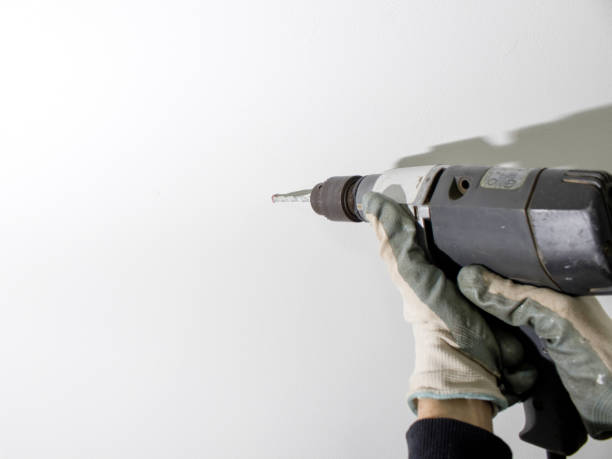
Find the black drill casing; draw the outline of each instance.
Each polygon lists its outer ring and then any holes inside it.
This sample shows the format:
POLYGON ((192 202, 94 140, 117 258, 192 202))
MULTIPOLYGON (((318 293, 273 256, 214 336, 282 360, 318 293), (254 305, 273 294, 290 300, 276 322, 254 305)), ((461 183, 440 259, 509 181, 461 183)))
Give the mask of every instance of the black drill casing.
POLYGON ((453 276, 460 267, 472 264, 481 264, 503 276, 524 283, 547 287, 573 295, 612 294, 612 177, 605 172, 551 169, 521 169, 466 166, 451 166, 440 172, 434 183, 428 202, 430 217, 425 229, 428 250, 433 261, 453 276))

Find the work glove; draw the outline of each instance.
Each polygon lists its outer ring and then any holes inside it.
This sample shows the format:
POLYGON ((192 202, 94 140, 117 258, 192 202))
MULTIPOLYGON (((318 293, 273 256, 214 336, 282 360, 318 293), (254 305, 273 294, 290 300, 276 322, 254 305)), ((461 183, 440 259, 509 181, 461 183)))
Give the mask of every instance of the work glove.
POLYGON ((582 418, 588 432, 593 438, 603 439, 612 437, 612 321, 595 297, 571 297, 549 289, 516 284, 495 274, 480 266, 468 266, 459 271, 458 284, 461 292, 476 305, 505 322, 514 326, 530 326, 546 346, 548 353, 552 359, 563 383, 582 418))
POLYGON ((463 398, 491 401, 496 412, 519 400, 520 395, 532 386, 537 375, 534 368, 522 363, 523 350, 519 341, 510 333, 493 330, 480 311, 460 293, 455 283, 446 278, 443 272, 427 260, 425 254, 416 241, 416 225, 413 216, 407 208, 379 193, 369 192, 362 199, 362 209, 379 239, 381 256, 386 263, 394 283, 403 297, 405 319, 412 324, 415 344, 415 368, 410 380, 408 399, 409 406, 416 413, 416 403, 419 398, 450 399, 463 398), (500 388, 503 379, 503 392, 500 388))

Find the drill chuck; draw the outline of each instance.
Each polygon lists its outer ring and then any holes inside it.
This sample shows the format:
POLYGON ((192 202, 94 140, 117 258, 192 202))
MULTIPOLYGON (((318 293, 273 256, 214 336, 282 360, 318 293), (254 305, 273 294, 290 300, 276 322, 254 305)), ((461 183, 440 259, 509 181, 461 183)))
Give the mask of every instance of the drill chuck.
POLYGON ((318 184, 311 190, 310 201, 312 209, 317 213, 324 216, 333 221, 347 221, 358 222, 363 221, 357 210, 357 191, 363 176, 354 176, 342 176, 332 177, 318 184))

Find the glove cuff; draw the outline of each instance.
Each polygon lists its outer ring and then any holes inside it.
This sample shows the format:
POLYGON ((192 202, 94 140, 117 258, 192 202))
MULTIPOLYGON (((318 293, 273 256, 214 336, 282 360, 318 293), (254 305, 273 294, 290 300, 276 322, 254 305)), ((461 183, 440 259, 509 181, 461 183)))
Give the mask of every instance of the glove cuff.
POLYGON ((443 330, 434 331, 427 327, 420 327, 416 323, 413 328, 415 337, 415 350, 416 355, 415 368, 410 380, 408 403, 412 411, 416 413, 416 399, 421 398, 446 399, 455 399, 459 398, 485 400, 493 404, 495 413, 507 407, 508 403, 498 387, 497 378, 477 362, 471 359, 458 349, 443 330))

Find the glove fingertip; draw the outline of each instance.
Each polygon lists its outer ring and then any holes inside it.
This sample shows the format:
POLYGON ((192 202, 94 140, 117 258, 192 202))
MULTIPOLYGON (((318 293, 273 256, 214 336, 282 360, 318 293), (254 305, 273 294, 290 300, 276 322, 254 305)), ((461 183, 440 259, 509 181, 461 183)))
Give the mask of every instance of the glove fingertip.
POLYGON ((508 297, 508 292, 515 287, 511 281, 500 277, 482 266, 469 266, 462 269, 458 275, 458 286, 463 295, 478 307, 507 323, 514 325, 522 325, 525 320, 525 316, 517 317, 513 317, 517 307, 521 305, 522 301, 508 297), (500 285, 504 288, 499 291, 493 291, 500 289, 500 285))
POLYGON ((460 290, 463 295, 474 304, 484 310, 498 317, 503 319, 506 313, 503 306, 499 304, 499 299, 491 295, 490 290, 494 274, 484 267, 479 265, 471 265, 461 269, 457 277, 457 283, 460 290))
POLYGON ((378 217, 381 208, 384 202, 380 194, 372 191, 369 191, 363 195, 361 203, 363 211, 367 218, 371 223, 373 217, 378 217))
POLYGON ((367 191, 362 197, 362 205, 364 209, 366 209, 371 198, 376 195, 376 193, 372 191, 367 191))
POLYGON ((479 265, 471 265, 462 268, 459 272, 457 278, 458 285, 462 293, 469 299, 474 302, 479 298, 483 290, 487 291, 488 283, 484 276, 485 272, 489 272, 485 268, 479 265))
POLYGON ((413 226, 412 215, 397 202, 381 193, 371 191, 364 194, 362 201, 363 212, 370 223, 382 222, 386 229, 389 230, 395 226, 413 226))

